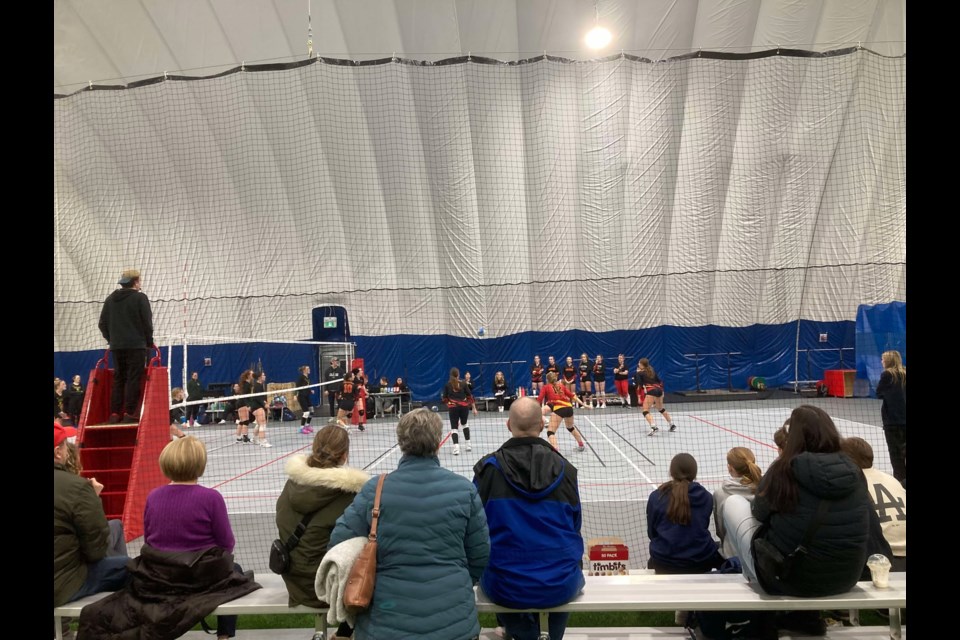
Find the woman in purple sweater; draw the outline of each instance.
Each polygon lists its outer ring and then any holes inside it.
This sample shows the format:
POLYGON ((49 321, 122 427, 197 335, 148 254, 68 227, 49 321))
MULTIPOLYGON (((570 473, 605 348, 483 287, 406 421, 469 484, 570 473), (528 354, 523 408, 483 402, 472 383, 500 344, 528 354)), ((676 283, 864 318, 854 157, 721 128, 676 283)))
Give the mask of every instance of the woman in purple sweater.
MULTIPOLYGON (((174 440, 164 448, 159 458, 160 469, 171 482, 167 485, 154 489, 147 497, 144 513, 144 541, 155 549, 168 552, 195 551, 219 547, 232 554, 235 541, 223 497, 218 491, 196 484, 205 469, 207 457, 204 443, 193 436, 174 440)), ((237 616, 218 616, 217 640, 224 640, 235 636, 237 616)), ((235 568, 239 573, 241 568, 235 564, 235 568)))

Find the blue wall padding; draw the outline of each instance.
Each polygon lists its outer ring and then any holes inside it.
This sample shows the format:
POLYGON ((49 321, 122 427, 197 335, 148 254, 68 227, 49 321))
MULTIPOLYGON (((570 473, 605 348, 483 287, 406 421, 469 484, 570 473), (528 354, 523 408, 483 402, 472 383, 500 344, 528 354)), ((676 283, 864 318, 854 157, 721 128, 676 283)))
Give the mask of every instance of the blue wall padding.
MULTIPOLYGON (((597 333, 575 330, 559 332, 526 332, 500 337, 468 338, 440 335, 352 336, 357 345, 356 355, 364 359, 371 382, 385 374, 392 382, 399 375, 410 385, 414 400, 431 401, 438 399, 451 367, 472 373, 478 395, 493 395, 490 388, 495 371, 503 369, 511 388, 530 383, 529 368, 535 353, 546 363, 548 355, 554 355, 560 364, 568 354, 577 361, 584 350, 592 361, 599 352, 607 365, 607 391, 613 392, 612 366, 618 353, 625 353, 632 372, 639 357, 647 357, 663 379, 668 392, 696 389, 696 360, 683 354, 743 352, 730 358, 730 383, 734 389, 746 389, 749 376, 763 376, 771 388, 794 381, 794 363, 797 356, 797 323, 730 328, 714 326, 684 328, 671 326, 597 333), (512 364, 500 364, 466 365, 470 362, 521 361, 527 364, 512 364)), ((189 346, 189 370, 198 370, 204 384, 236 381, 243 369, 261 360, 269 382, 295 382, 300 364, 312 364, 311 380, 318 382, 317 355, 315 346, 267 343, 189 346), (213 359, 210 367, 202 366, 205 356, 213 359)), ((840 368, 839 347, 855 347, 857 328, 853 321, 824 322, 800 321, 800 349, 834 349, 814 352, 799 354, 799 380, 822 379, 824 370, 840 368), (819 342, 820 333, 827 333, 828 342, 819 342)), ((104 351, 54 353, 55 375, 64 379, 80 372, 84 380, 104 351)), ((700 389, 727 389, 727 356, 702 356, 699 362, 700 389)), ((162 349, 163 365, 171 366, 174 385, 180 384, 181 347, 173 348, 173 363, 167 363, 167 349, 162 349)), ((853 368, 859 361, 850 350, 843 353, 845 368, 853 368)))
POLYGON ((879 305, 859 305, 856 322, 856 361, 857 377, 869 380, 870 396, 875 398, 875 389, 883 369, 881 358, 882 353, 889 350, 899 351, 904 365, 906 365, 906 302, 893 302, 879 305))

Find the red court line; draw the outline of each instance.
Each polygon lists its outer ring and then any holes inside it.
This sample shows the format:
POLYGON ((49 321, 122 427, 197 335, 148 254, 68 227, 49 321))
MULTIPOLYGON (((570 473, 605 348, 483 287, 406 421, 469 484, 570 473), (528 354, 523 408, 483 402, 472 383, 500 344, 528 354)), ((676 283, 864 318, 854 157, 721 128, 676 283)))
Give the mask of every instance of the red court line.
POLYGON ((739 436, 754 443, 774 449, 776 449, 776 446, 763 441, 758 440, 752 437, 711 422, 693 415, 689 415, 689 417, 714 427, 728 432, 729 433, 739 436))
POLYGON ((299 453, 312 446, 312 443, 301 448, 274 459, 259 466, 246 471, 224 481, 210 487, 216 489, 228 483, 260 470, 294 454, 299 453))

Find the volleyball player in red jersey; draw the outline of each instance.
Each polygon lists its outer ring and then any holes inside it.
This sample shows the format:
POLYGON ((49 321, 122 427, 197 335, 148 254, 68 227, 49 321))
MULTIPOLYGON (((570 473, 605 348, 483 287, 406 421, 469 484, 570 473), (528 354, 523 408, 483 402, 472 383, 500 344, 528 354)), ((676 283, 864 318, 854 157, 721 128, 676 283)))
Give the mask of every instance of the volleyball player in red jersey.
POLYGON ((594 384, 594 392, 597 397, 597 408, 605 408, 606 404, 605 387, 605 369, 602 355, 598 354, 592 368, 594 384))
POLYGON ((565 363, 561 371, 561 378, 563 386, 572 393, 576 394, 576 388, 577 368, 575 365, 571 356, 567 356, 565 363))
POLYGON ((587 353, 583 352, 581 356, 578 366, 580 386, 580 398, 588 405, 593 406, 592 397, 591 381, 592 365, 589 360, 587 353))
POLYGON ((548 440, 555 450, 559 451, 556 433, 562 419, 566 428, 576 440, 578 444, 578 452, 583 452, 585 444, 581 434, 574 424, 573 415, 573 405, 586 406, 576 395, 558 381, 556 373, 550 372, 546 376, 547 383, 540 392, 537 400, 542 404, 546 404, 552 411, 547 429, 548 440))
POLYGON ((618 362, 613 368, 615 386, 621 402, 621 406, 630 406, 629 391, 629 370, 625 362, 625 358, 624 354, 618 354, 618 362))
POLYGON ((453 444, 453 455, 460 455, 458 429, 462 423, 466 450, 471 452, 472 448, 470 442, 470 431, 467 423, 471 407, 474 415, 478 414, 471 388, 465 381, 459 379, 459 369, 451 368, 449 377, 442 394, 442 401, 447 405, 451 427, 451 437, 453 444))
POLYGON ((638 362, 637 373, 635 377, 635 382, 637 387, 638 401, 642 403, 643 415, 652 430, 647 434, 653 436, 658 430, 654 423, 654 418, 649 412, 651 406, 655 407, 668 423, 670 432, 678 429, 663 406, 664 386, 661 380, 647 358, 641 358, 638 362))
POLYGON ((534 362, 531 368, 531 381, 532 395, 537 397, 543 386, 544 367, 540 360, 540 355, 534 355, 534 362))

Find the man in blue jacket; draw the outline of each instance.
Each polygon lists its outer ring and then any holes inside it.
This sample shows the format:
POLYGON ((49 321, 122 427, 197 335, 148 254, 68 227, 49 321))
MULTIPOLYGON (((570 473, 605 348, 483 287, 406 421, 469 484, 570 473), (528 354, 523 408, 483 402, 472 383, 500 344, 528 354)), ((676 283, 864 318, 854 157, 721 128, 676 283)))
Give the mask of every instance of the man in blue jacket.
MULTIPOLYGON (((568 602, 579 594, 585 583, 581 566, 584 549, 581 534, 581 511, 576 468, 539 436, 543 427, 540 406, 534 398, 527 396, 518 399, 511 405, 507 425, 512 437, 495 452, 483 457, 474 467, 474 480, 487 517, 491 546, 489 563, 481 577, 480 585, 492 602, 510 608, 551 608, 568 602)), ((536 640, 540 633, 536 614, 511 613, 498 615, 498 621, 515 640, 536 640)), ((551 640, 558 640, 563 637, 569 613, 550 613, 549 630, 551 640)))

